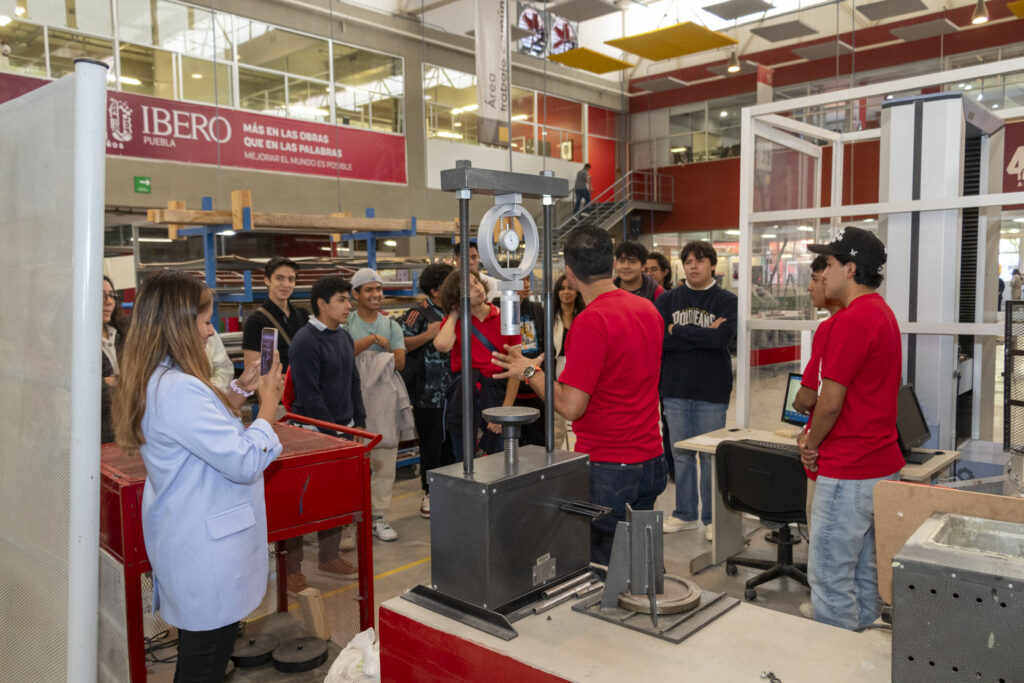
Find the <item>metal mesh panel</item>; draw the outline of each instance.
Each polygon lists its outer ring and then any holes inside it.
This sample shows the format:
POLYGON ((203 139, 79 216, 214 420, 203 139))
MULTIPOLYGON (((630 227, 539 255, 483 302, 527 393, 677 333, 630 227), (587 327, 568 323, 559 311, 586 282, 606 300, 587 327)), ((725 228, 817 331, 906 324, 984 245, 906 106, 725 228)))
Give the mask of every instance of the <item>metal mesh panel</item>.
POLYGON ((0 272, 5 273, 7 291, 0 301, 3 330, 0 342, 0 394, 4 399, 4 416, 0 423, 0 628, 4 641, 0 651, 0 678, 13 681, 60 681, 66 678, 68 609, 69 491, 71 448, 70 425, 72 336, 70 331, 72 280, 71 248, 73 219, 74 79, 67 78, 0 106, 0 272))
POLYGON ((1016 454, 1024 454, 1024 301, 1005 301, 1004 392, 1003 444, 1005 451, 1016 454))
POLYGON ((129 676, 125 613, 125 592, 123 567, 118 560, 102 549, 100 555, 99 611, 98 648, 98 662, 97 681, 116 683, 128 680, 129 676))

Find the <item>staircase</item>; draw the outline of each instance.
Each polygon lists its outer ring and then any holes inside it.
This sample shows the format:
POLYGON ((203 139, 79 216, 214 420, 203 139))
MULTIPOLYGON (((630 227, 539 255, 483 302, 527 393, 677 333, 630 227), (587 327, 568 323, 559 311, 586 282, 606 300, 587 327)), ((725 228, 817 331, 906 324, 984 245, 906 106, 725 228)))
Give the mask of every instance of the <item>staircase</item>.
POLYGON ((651 171, 631 171, 592 198, 592 202, 575 214, 572 212, 574 196, 570 196, 570 201, 562 202, 556 207, 555 228, 553 235, 554 253, 560 252, 566 236, 575 228, 585 225, 595 226, 605 230, 611 230, 622 223, 633 210, 671 211, 673 207, 674 192, 673 177, 651 171))

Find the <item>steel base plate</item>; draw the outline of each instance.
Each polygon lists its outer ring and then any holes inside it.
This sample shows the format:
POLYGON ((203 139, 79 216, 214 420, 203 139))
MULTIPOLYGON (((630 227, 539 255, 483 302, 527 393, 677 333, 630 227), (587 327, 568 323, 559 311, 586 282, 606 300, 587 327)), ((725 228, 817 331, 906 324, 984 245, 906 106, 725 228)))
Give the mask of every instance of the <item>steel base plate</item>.
POLYGON ((615 607, 602 610, 600 606, 601 596, 597 595, 579 602, 571 608, 575 611, 674 643, 681 642, 737 605, 740 601, 723 593, 702 591, 700 598, 700 606, 685 612, 660 618, 658 627, 652 626, 650 615, 615 607))
MULTIPOLYGON (((658 615, 668 615, 677 614, 689 611, 697 607, 700 603, 703 590, 696 583, 683 578, 666 574, 664 578, 664 592, 656 596, 656 609, 658 615)), ((620 593, 618 597, 619 608, 645 614, 650 614, 650 598, 646 595, 635 595, 627 593, 620 593)))

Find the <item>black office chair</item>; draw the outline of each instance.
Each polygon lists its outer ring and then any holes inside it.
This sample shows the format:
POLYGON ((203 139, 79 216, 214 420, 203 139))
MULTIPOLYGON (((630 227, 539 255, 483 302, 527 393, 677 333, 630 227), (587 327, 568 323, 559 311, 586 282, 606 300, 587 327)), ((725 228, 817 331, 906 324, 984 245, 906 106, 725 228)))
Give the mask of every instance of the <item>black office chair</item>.
POLYGON ((778 534, 777 555, 776 562, 735 556, 726 559, 726 573, 735 576, 737 565, 767 570, 746 582, 745 599, 756 600, 755 586, 786 575, 807 586, 807 564, 793 562, 793 545, 800 540, 793 537, 789 524, 794 523, 806 523, 806 500, 807 480, 799 456, 775 449, 760 447, 736 441, 722 441, 715 451, 715 464, 719 490, 726 506, 736 511, 757 515, 764 522, 781 524, 778 534))

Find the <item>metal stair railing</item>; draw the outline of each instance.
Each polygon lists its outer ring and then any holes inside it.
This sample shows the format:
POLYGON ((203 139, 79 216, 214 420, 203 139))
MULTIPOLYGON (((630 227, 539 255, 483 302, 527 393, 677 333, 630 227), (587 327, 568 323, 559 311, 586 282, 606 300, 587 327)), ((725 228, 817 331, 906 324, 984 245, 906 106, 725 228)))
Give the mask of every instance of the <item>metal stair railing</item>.
POLYGON ((606 230, 619 221, 638 203, 651 203, 672 204, 674 197, 674 185, 672 176, 656 173, 652 171, 630 171, 593 197, 591 202, 573 214, 571 201, 564 203, 568 212, 564 217, 556 218, 556 226, 553 237, 554 246, 560 250, 566 236, 574 229, 582 225, 593 225, 606 230))

